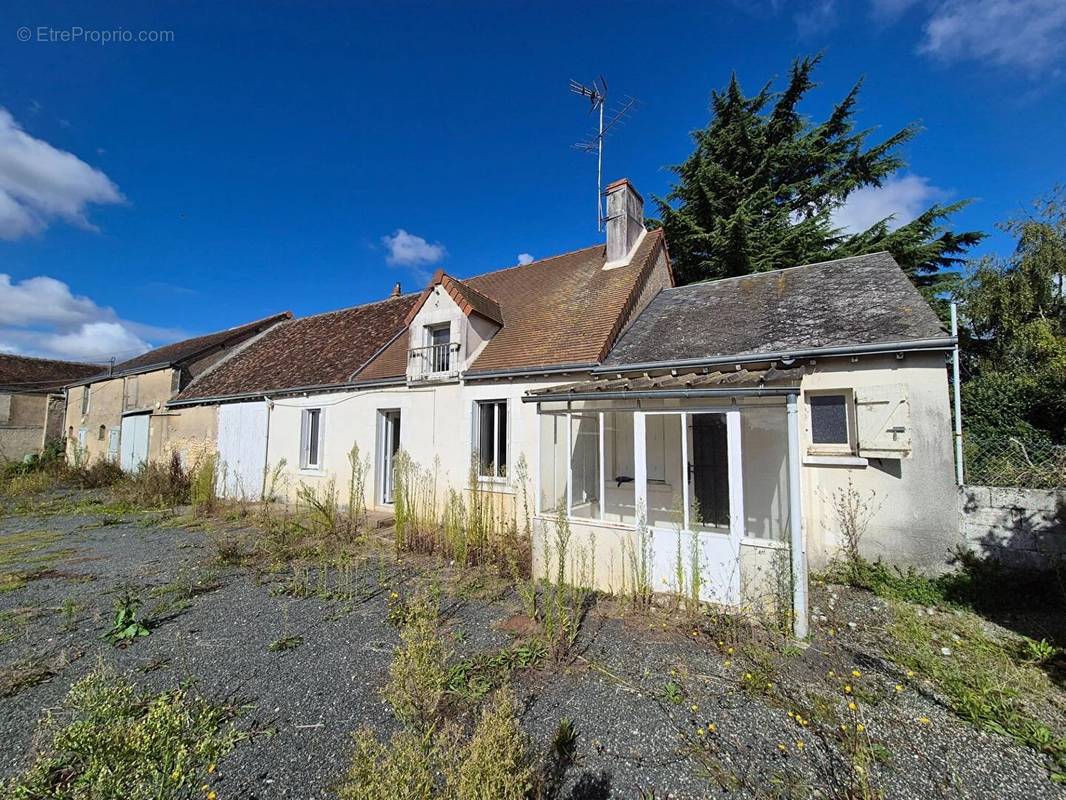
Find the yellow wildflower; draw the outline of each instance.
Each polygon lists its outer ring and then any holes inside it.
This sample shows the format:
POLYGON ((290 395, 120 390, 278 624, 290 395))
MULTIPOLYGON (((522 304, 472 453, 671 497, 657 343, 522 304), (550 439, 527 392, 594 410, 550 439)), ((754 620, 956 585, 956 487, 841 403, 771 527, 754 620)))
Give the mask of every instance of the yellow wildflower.
POLYGON ((750 672, 746 673, 745 672, 744 679, 747 680, 752 680, 753 676, 750 672))
POLYGON ((856 725, 856 731, 862 733, 865 729, 864 724, 860 723, 856 725))
POLYGON ((897 684, 895 688, 897 692, 903 692, 904 690, 904 686, 900 684, 897 684))
POLYGON ((705 735, 704 729, 702 728, 698 728, 696 732, 697 735, 701 737, 705 735))
POLYGON ((214 763, 210 763, 208 767, 207 773, 212 774, 216 771, 217 767, 218 766, 214 763))
POLYGON ((698 712, 698 704, 692 704, 690 708, 693 713, 698 712))
POLYGON ((803 740, 796 740, 795 745, 797 749, 801 750, 804 748, 805 744, 803 740))
POLYGON ((786 751, 787 749, 786 745, 782 743, 777 744, 779 751, 786 751))
POLYGON ((852 701, 847 704, 849 705, 848 706, 849 710, 853 711, 857 710, 857 705, 852 701))
POLYGON ((843 691, 848 694, 852 693, 852 688, 850 684, 843 687, 843 691))
POLYGON ((927 725, 931 724, 931 720, 926 716, 922 716, 917 719, 920 724, 927 725))
POLYGON ((716 724, 714 723, 709 723, 707 726, 707 731, 711 733, 715 733, 716 731, 716 724))
POLYGON ((852 669, 851 675, 856 678, 861 677, 861 671, 857 669, 853 670, 852 669))

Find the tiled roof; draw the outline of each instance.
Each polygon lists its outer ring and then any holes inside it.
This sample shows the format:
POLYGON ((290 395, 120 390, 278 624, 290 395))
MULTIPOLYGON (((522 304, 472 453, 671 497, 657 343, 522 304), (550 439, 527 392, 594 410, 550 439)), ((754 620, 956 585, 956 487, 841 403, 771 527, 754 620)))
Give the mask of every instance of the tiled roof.
MULTIPOLYGON (((431 286, 441 283, 466 309, 503 324, 481 352, 466 375, 507 370, 596 364, 604 357, 665 243, 661 231, 648 232, 628 266, 604 271, 605 247, 601 245, 462 280, 438 273, 431 286)), ((174 401, 178 403, 388 380, 403 380, 407 370, 407 326, 426 296, 424 292, 283 323, 211 371, 195 379, 174 401)))
POLYGON ((717 357, 766 354, 831 347, 948 338, 936 315, 888 252, 873 254, 666 289, 658 294, 618 341, 603 364, 621 366, 717 357))
POLYGON ((281 390, 342 385, 349 383, 355 374, 405 328, 404 319, 418 296, 411 294, 379 302, 292 320, 279 325, 213 369, 198 377, 176 398, 176 402, 210 398, 264 394, 281 390))
POLYGON ((27 357, 8 354, 0 354, 0 391, 11 392, 30 392, 57 391, 67 384, 98 373, 103 369, 102 365, 27 357))
POLYGON ((467 279, 465 283, 499 302, 503 317, 503 326, 486 345, 467 373, 472 376, 479 373, 557 366, 594 364, 602 360, 618 332, 627 312, 647 278, 664 243, 662 230, 647 232, 628 266, 604 270, 605 247, 601 245, 520 266, 467 279))
POLYGON ((803 368, 778 369, 772 366, 764 369, 749 369, 707 372, 689 372, 676 375, 642 376, 615 378, 601 378, 529 391, 528 395, 539 400, 567 400, 579 395, 585 396, 625 394, 632 396, 653 395, 658 392, 693 390, 718 390, 764 388, 768 387, 789 388, 799 387, 803 372, 803 368))
POLYGON ((246 324, 169 344, 149 351, 132 359, 116 364, 111 370, 102 372, 98 369, 91 379, 82 379, 76 383, 90 383, 99 380, 181 365, 188 362, 209 354, 214 349, 239 343, 293 317, 291 311, 284 311, 246 324))

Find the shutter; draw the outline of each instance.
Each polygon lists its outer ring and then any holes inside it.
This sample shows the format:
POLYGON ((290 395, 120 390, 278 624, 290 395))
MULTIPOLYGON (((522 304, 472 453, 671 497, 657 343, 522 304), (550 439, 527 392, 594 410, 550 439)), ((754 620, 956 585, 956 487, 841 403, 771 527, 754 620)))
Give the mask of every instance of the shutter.
POLYGON ((9 422, 12 398, 10 394, 0 394, 0 424, 5 424, 9 422))
POLYGON ((309 429, 309 416, 306 409, 301 411, 300 451, 299 456, 299 466, 302 470, 307 468, 308 443, 309 429))
POLYGON ((325 437, 324 433, 325 423, 325 408, 318 409, 318 457, 317 462, 320 469, 325 469, 324 450, 325 437))
POLYGON ((887 385, 858 388, 854 389, 856 409, 856 434, 859 456, 873 458, 905 458, 910 456, 912 444, 910 410, 906 386, 902 384, 887 385))
POLYGON ((506 410, 506 428, 505 432, 506 456, 504 466, 505 471, 504 475, 510 482, 511 474, 511 465, 514 460, 513 453, 512 426, 512 421, 513 417, 511 399, 504 400, 504 406, 506 410))

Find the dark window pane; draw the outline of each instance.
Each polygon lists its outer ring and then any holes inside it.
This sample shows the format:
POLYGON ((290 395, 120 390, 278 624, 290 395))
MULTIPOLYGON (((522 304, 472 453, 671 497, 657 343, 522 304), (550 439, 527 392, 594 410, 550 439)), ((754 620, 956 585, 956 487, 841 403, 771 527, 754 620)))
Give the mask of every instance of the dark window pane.
POLYGON ((478 405, 479 419, 479 435, 478 439, 479 459, 479 471, 482 476, 491 476, 494 459, 493 449, 494 443, 494 403, 482 403, 478 405))
POLYGON ((308 412, 308 465, 317 466, 318 462, 319 438, 319 416, 320 412, 317 408, 308 412))
POLYGON ((848 444, 846 399, 844 395, 816 395, 810 397, 810 403, 812 423, 812 441, 816 444, 848 444))
POLYGON ((498 477, 506 477, 507 457, 507 407, 506 402, 497 403, 498 411, 498 428, 496 433, 498 445, 497 449, 498 457, 496 468, 496 473, 498 477))

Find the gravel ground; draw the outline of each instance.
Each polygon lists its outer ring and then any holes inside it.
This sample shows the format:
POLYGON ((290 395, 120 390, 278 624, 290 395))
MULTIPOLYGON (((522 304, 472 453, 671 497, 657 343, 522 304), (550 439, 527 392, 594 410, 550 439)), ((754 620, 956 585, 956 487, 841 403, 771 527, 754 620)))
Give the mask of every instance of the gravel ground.
MULTIPOLYGON (((399 636, 387 619, 387 589, 417 583, 415 566, 366 566, 356 578, 361 594, 355 601, 292 598, 276 591, 283 576, 262 576, 249 568, 217 566, 214 547, 206 533, 165 523, 147 527, 138 514, 117 519, 87 516, 0 517, 0 541, 42 529, 63 534, 32 554, 58 553, 43 577, 0 595, 0 671, 28 657, 53 662, 56 672, 49 680, 0 699, 0 776, 11 776, 30 763, 41 714, 59 705, 71 684, 104 661, 148 688, 162 690, 192 678, 202 695, 241 704, 240 726, 255 733, 222 761, 212 784, 221 798, 327 797, 347 768, 352 733, 366 725, 385 733, 395 725, 379 694, 399 636), (116 593, 131 586, 151 607, 162 586, 198 578, 204 588, 185 607, 163 612, 151 634, 122 649, 102 641, 116 593), (300 647, 271 653, 269 645, 284 636, 302 637, 300 647), (78 603, 77 619, 69 631, 63 605, 78 603)), ((588 614, 577 650, 567 663, 516 675, 523 725, 539 748, 547 745, 561 717, 573 720, 578 728, 579 761, 567 780, 570 798, 635 797, 654 788, 657 797, 808 797, 811 786, 830 792, 848 777, 834 743, 790 719, 786 708, 744 688, 745 660, 728 654, 705 632, 698 636, 663 621, 669 614, 633 615, 605 603, 588 614), (665 693, 671 682, 681 689, 672 702, 665 693)), ((886 797, 1030 798, 1066 796, 1066 788, 1052 785, 1040 757, 1006 739, 976 732, 924 692, 909 690, 865 707, 866 726, 884 755, 871 769, 886 797)), ((449 583, 442 605, 453 648, 462 655, 499 649, 513 639, 498 626, 520 609, 514 593, 468 585, 459 592, 449 583)), ((899 679, 890 664, 879 661, 859 625, 831 654, 819 644, 787 655, 786 673, 775 679, 815 683, 836 658, 860 664, 869 685, 893 686, 899 679)), ((847 610, 872 628, 882 623, 876 601, 868 608, 847 610)))

